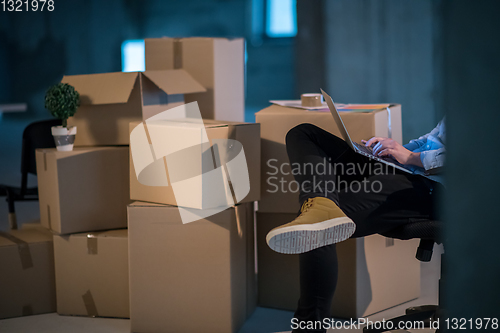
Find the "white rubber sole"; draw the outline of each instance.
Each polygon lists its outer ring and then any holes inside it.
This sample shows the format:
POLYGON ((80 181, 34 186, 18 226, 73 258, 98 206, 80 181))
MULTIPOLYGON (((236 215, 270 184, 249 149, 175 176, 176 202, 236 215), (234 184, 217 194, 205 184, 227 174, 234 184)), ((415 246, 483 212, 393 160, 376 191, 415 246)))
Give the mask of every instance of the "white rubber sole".
POLYGON ((353 221, 347 217, 341 217, 317 223, 298 225, 280 228, 269 232, 266 238, 267 243, 271 249, 279 253, 290 254, 298 254, 310 251, 320 247, 340 242, 345 240, 352 236, 355 231, 356 227, 353 221))

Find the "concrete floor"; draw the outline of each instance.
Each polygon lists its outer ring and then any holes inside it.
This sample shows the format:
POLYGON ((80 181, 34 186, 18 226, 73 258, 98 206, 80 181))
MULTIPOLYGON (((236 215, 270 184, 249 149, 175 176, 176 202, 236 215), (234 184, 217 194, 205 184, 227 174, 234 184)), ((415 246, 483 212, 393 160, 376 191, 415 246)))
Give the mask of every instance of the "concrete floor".
MULTIPOLYGON (((91 318, 64 316, 60 316, 55 313, 40 315, 0 320, 0 332, 7 333, 65 333, 69 332, 76 333, 130 333, 130 327, 129 320, 125 319, 91 318)), ((293 316, 292 312, 259 307, 238 333, 267 333, 290 332, 290 321, 293 316)), ((380 320, 383 318, 391 318, 402 314, 406 308, 412 305, 424 304, 428 304, 422 296, 418 301, 413 301, 370 316, 370 320, 380 320)), ((331 329, 327 333, 342 332, 362 332, 362 329, 341 329, 337 330, 331 329)), ((432 332, 432 330, 416 330, 411 332, 416 332, 423 333, 432 332)))
MULTIPOLYGON (((0 320, 0 332, 5 333, 65 333, 69 332, 76 333, 126 333, 130 332, 129 320, 123 319, 93 318, 82 317, 60 316, 55 313, 0 320)), ((430 263, 421 263, 421 296, 417 299, 369 316, 369 319, 373 321, 391 318, 401 315, 407 307, 425 304, 437 304, 438 283, 440 269, 442 248, 440 246, 435 248, 433 259, 430 263)), ((290 321, 293 316, 292 312, 259 307, 244 325, 238 333, 267 333, 290 332, 290 321)), ((16 204, 18 215, 18 221, 20 225, 38 219, 38 202, 25 202, 16 204)), ((8 229, 7 214, 7 206, 4 202, 5 197, 0 197, 0 230, 8 229)), ((360 332, 363 330, 336 330, 330 329, 328 333, 339 332, 360 332)), ((416 330, 413 332, 426 333, 432 330, 416 330)))

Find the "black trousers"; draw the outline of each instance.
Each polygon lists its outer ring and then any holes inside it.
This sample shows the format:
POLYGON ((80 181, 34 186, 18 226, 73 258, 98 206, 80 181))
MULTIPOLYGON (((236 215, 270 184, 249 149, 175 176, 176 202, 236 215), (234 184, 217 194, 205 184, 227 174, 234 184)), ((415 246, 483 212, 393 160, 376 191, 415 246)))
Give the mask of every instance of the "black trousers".
MULTIPOLYGON (((345 141, 311 124, 301 124, 290 130, 286 138, 287 152, 295 179, 299 183, 301 204, 305 199, 321 196, 326 197, 334 201, 356 224, 356 231, 352 237, 361 237, 387 231, 406 223, 411 223, 413 219, 418 220, 436 218, 436 192, 442 190, 442 186, 424 177, 409 174, 363 156, 354 152, 345 141)), ((334 243, 299 255, 300 269, 300 299, 294 317, 302 321, 319 321, 330 316, 331 303, 335 291, 338 271, 336 247, 334 243)), ((304 330, 296 329, 292 332, 323 332, 323 330, 304 330)))

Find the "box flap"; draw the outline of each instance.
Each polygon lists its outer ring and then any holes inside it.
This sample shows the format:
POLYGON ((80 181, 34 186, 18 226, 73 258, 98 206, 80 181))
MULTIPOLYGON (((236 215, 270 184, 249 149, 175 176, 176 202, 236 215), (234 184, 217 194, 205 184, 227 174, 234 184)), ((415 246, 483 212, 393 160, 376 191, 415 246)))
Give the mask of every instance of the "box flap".
POLYGON ((188 73, 182 69, 173 69, 171 70, 154 70, 146 71, 142 73, 154 83, 161 89, 168 94, 184 94, 201 92, 205 92, 207 90, 199 83, 188 73))
POLYGON ((51 155, 51 158, 59 159, 63 159, 72 157, 76 155, 83 154, 97 150, 100 150, 108 148, 106 147, 77 147, 70 151, 59 151, 55 148, 40 148, 36 150, 38 152, 44 155, 46 155, 46 158, 51 155))
POLYGON ((19 242, 33 243, 48 242, 52 242, 52 234, 40 231, 35 228, 27 228, 29 229, 16 230, 12 230, 8 232, 0 232, 0 247, 7 246, 17 246, 19 242))
MULTIPOLYGON (((192 118, 179 118, 177 119, 146 121, 146 122, 149 127, 154 125, 163 126, 177 127, 196 128, 202 128, 200 127, 209 128, 215 128, 220 127, 235 126, 256 125, 256 123, 233 122, 231 121, 223 121, 208 119, 201 119, 203 120, 192 118)), ((139 124, 139 121, 132 124, 135 125, 139 124)))
POLYGON ((85 75, 80 75, 64 76, 61 82, 70 84, 80 93, 80 105, 87 105, 111 104, 120 103, 126 103, 133 89, 138 73, 134 72, 128 73, 117 72, 113 73, 108 73, 85 75))
POLYGON ((232 121, 219 120, 207 119, 203 119, 204 124, 206 128, 218 127, 231 126, 251 125, 255 125, 255 123, 236 122, 232 121))
POLYGON ((173 208, 177 208, 177 206, 172 205, 155 203, 149 202, 139 201, 135 201, 128 205, 128 207, 132 208, 137 207, 154 207, 173 208))
POLYGON ((93 238, 127 238, 128 236, 128 229, 117 229, 113 230, 101 231, 89 232, 74 234, 72 234, 71 237, 82 237, 86 238, 90 235, 93 238))

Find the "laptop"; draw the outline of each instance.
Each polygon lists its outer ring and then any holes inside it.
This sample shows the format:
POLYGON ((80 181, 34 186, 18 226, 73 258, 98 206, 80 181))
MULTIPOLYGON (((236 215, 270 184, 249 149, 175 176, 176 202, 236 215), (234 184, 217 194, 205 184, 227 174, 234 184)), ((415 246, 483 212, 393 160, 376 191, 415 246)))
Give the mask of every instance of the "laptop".
POLYGON ((327 104, 330 110, 343 138, 350 148, 354 150, 355 152, 374 160, 391 166, 395 168, 408 173, 413 174, 411 170, 407 169, 401 164, 391 157, 385 157, 381 158, 373 155, 372 147, 367 147, 363 144, 360 144, 352 141, 331 97, 321 89, 323 97, 327 104))

